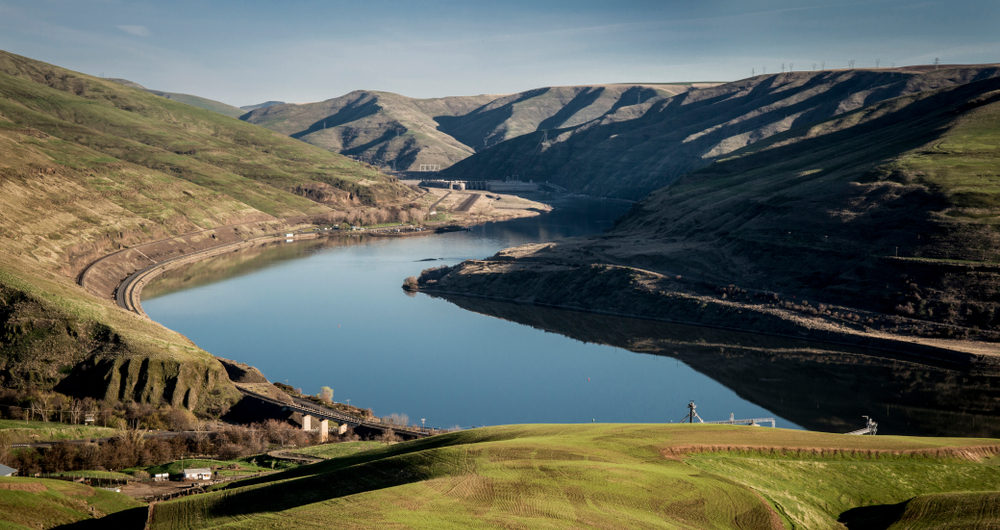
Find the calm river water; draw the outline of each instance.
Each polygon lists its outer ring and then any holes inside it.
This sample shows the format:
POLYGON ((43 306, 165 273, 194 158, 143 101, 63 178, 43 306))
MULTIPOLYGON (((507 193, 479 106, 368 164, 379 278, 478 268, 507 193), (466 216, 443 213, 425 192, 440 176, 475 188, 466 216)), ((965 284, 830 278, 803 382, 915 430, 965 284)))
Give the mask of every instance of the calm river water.
POLYGON ((422 294, 408 296, 400 287, 402 280, 428 267, 486 257, 507 246, 595 233, 608 228, 629 206, 621 202, 586 200, 564 204, 553 213, 530 219, 479 226, 470 231, 411 238, 370 238, 351 244, 307 242, 281 245, 238 256, 214 259, 167 275, 147 289, 143 306, 152 319, 184 334, 212 353, 256 366, 269 378, 315 393, 324 385, 334 388, 336 400, 371 409, 378 415, 405 413, 414 424, 425 418, 427 426, 448 427, 534 422, 667 422, 680 420, 692 399, 705 419, 778 416, 778 427, 799 427, 771 411, 742 398, 732 390, 675 358, 634 352, 576 339, 463 309, 447 301, 422 294))

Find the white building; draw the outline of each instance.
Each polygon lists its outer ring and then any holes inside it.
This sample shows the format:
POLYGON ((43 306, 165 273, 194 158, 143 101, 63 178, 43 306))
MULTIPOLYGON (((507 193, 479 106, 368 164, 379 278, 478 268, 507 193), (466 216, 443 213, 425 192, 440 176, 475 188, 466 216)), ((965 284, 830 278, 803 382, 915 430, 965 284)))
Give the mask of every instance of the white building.
POLYGON ((2 464, 0 464, 0 477, 15 476, 18 470, 2 464))
POLYGON ((185 480, 210 480, 212 477, 212 472, 210 468, 188 468, 183 470, 185 480))

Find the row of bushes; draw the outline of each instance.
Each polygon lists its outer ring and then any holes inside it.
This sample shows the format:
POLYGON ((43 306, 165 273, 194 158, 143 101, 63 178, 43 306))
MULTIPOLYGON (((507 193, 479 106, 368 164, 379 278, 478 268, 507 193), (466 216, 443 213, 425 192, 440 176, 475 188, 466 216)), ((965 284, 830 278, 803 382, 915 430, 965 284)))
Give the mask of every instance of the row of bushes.
MULTIPOLYGON (((109 470, 116 471, 134 467, 146 467, 168 463, 178 459, 199 456, 229 460, 262 453, 271 445, 302 446, 317 443, 316 435, 305 432, 285 422, 273 420, 248 426, 226 425, 216 430, 192 433, 177 433, 173 436, 151 438, 141 430, 131 429, 120 431, 117 435, 102 443, 57 443, 48 448, 11 448, 0 444, 0 461, 19 470, 20 475, 85 470, 109 470)), ((349 432, 343 436, 350 438, 354 434, 349 432)))

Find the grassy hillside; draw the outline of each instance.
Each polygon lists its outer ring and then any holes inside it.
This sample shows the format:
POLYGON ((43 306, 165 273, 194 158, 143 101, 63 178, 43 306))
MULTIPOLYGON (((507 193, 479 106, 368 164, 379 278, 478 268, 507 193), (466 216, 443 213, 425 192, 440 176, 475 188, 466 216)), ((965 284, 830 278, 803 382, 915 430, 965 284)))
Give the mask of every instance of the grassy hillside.
MULTIPOLYGON (((596 239, 507 250, 494 258, 424 275, 427 288, 638 316, 793 334, 806 333, 839 340, 876 331, 923 337, 997 340, 1000 321, 1000 283, 997 184, 1000 78, 991 78, 887 100, 820 123, 798 128, 746 147, 659 190, 641 202, 609 233, 596 239)), ((968 347, 996 353, 995 344, 968 347)))
POLYGON ((75 440, 87 438, 102 438, 114 436, 118 431, 110 427, 89 426, 52 422, 0 419, 0 439, 7 443, 27 443, 41 441, 68 440, 75 440))
POLYGON ((273 230, 314 219, 335 220, 377 211, 408 200, 412 192, 370 167, 273 132, 143 91, 0 51, 0 347, 0 382, 9 387, 28 388, 36 385, 101 398, 166 402, 203 410, 216 409, 235 395, 219 363, 185 338, 158 325, 118 310, 110 301, 95 298, 74 284, 78 274, 93 260, 112 251, 142 243, 209 228, 234 225, 246 227, 242 232, 273 230))
MULTIPOLYGON (((0 526, 7 528, 48 528, 101 517, 144 505, 125 495, 66 481, 56 480, 10 477, 0 477, 0 526)), ((141 512, 146 509, 142 506, 134 519, 114 519, 120 523, 141 524, 144 519, 141 512)))
POLYGON ((186 94, 161 91, 147 88, 137 83, 125 79, 109 78, 109 80, 133 88, 145 90, 156 95, 182 103, 218 113, 235 119, 248 112, 240 108, 217 101, 197 96, 186 94))
POLYGON ((256 109, 240 118, 303 140, 312 144, 387 168, 416 171, 423 164, 447 167, 488 146, 516 136, 536 131, 576 125, 598 118, 623 107, 636 107, 687 90, 687 85, 606 85, 544 88, 507 96, 488 95, 417 99, 386 92, 358 91, 318 103, 276 105, 256 109))
POLYGON ((545 133, 525 134, 481 152, 447 169, 446 175, 467 178, 495 178, 514 174, 539 181, 549 180, 574 191, 638 199, 684 175, 747 146, 788 130, 811 125, 890 98, 996 76, 1000 70, 993 65, 936 69, 914 68, 903 69, 796 72, 759 76, 713 87, 691 90, 671 98, 655 100, 638 114, 624 114, 627 109, 581 124, 567 123, 545 133))
MULTIPOLYGON (((156 504, 151 521, 153 528, 211 527, 235 524, 258 527, 313 527, 334 520, 345 526, 403 526, 652 527, 835 527, 841 514, 856 507, 899 503, 920 495, 970 491, 997 491, 1000 483, 996 440, 845 436, 765 428, 695 425, 535 425, 495 427, 454 433, 367 451, 282 473, 238 483, 214 493, 156 504)), ((931 518, 944 508, 934 506, 920 515, 931 518)))

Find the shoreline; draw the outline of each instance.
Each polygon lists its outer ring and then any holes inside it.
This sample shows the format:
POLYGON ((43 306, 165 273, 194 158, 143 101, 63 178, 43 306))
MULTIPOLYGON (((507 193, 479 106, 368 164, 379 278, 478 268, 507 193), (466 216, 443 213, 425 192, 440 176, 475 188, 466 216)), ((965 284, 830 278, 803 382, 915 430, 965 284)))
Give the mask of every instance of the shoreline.
POLYGON ((882 329, 861 329, 817 316, 725 297, 719 298, 681 289, 679 285, 645 284, 645 278, 622 280, 626 276, 650 272, 635 268, 611 266, 572 267, 567 264, 533 267, 507 256, 495 257, 485 260, 468 260, 444 270, 427 269, 421 273, 415 291, 442 298, 462 297, 675 324, 680 324, 858 348, 866 348, 926 363, 942 364, 964 370, 1000 371, 1000 344, 987 341, 949 339, 906 334, 882 329))
POLYGON ((796 335, 747 327, 738 327, 687 320, 645 316, 635 313, 589 308, 567 304, 536 302, 526 302, 512 298, 421 287, 419 292, 447 300, 451 297, 463 297, 598 315, 603 315, 670 324, 676 324, 787 339, 854 348, 867 348, 888 354, 892 358, 932 364, 955 369, 967 369, 978 361, 988 365, 992 364, 1000 370, 1000 356, 976 353, 889 337, 872 334, 857 334, 822 330, 827 337, 820 337, 813 334, 818 330, 802 327, 803 331, 812 332, 811 334, 796 335))
MULTIPOLYGON (((285 230, 233 241, 200 249, 193 243, 182 244, 179 249, 172 249, 180 254, 164 259, 155 260, 142 252, 141 248, 154 245, 175 243, 207 233, 214 240, 218 231, 231 228, 236 232, 247 225, 230 225, 205 229, 160 240, 152 241, 111 252, 89 263, 77 274, 76 283, 96 295, 110 295, 119 307, 149 320, 141 305, 141 293, 144 286, 166 271, 231 252, 235 252, 252 247, 281 241, 292 242, 317 239, 321 237, 413 237, 433 235, 453 229, 464 229, 489 222, 502 222, 525 217, 534 217, 547 212, 539 209, 523 209, 528 215, 510 216, 499 216, 494 220, 478 220, 461 219, 433 225, 412 225, 405 227, 383 227, 346 230, 323 230, 314 225, 310 228, 303 228, 301 223, 285 230), (118 279, 111 292, 101 292, 99 288, 89 286, 90 277, 101 273, 101 265, 107 263, 110 268, 116 268, 115 264, 108 263, 113 257, 124 256, 131 252, 137 253, 141 258, 153 262, 118 279)), ((289 220, 276 220, 267 224, 287 222, 289 220)), ((550 209, 551 205, 540 203, 550 209)))

